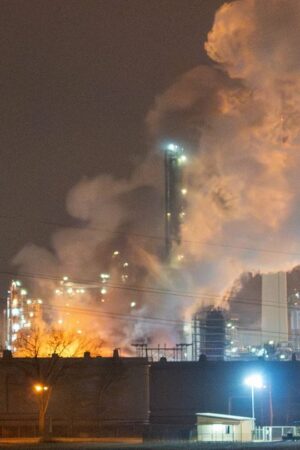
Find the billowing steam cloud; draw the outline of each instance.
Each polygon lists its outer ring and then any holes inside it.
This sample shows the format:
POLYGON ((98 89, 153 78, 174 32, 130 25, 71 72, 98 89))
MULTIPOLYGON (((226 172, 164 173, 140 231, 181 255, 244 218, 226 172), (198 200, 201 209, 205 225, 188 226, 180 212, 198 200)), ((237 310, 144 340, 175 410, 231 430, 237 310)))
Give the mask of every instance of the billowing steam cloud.
MULTIPOLYGON (((49 321, 62 322, 62 317, 64 325, 92 335, 97 335, 110 347, 130 344, 133 339, 132 329, 138 321, 130 317, 132 313, 130 305, 134 302, 138 307, 132 312, 136 315, 141 314, 144 300, 147 296, 149 304, 157 302, 156 296, 144 290, 143 284, 152 277, 157 278, 160 269, 157 257, 151 249, 154 243, 139 235, 148 221, 154 230, 161 211, 160 197, 152 187, 153 165, 157 164, 154 158, 147 162, 146 169, 142 168, 129 180, 117 180, 105 175, 92 179, 83 179, 68 193, 66 206, 69 213, 78 222, 76 227, 60 229, 53 234, 51 241, 51 249, 47 250, 32 244, 27 245, 16 257, 14 262, 20 266, 21 272, 33 277, 35 292, 49 299, 48 306, 46 301, 44 308, 49 321), (60 280, 64 274, 77 283, 73 288, 82 287, 85 293, 73 295, 55 295, 55 291, 61 289, 60 280), (100 273, 109 273, 111 277, 108 283, 102 286, 100 273), (102 287, 108 291, 108 296, 100 294, 102 287), (121 278, 125 270, 129 280, 121 278), (138 287, 132 291, 127 285, 138 287), (147 204, 151 210, 147 214, 147 204), (119 254, 114 257, 116 250, 119 254), (146 200, 146 205, 141 204, 146 200)), ((145 320, 145 324, 154 322, 145 320)))
MULTIPOLYGON (((42 272, 55 275, 67 273, 76 278, 94 279, 105 266, 105 262, 117 244, 126 254, 128 259, 136 268, 134 281, 129 283, 145 286, 136 295, 140 306, 134 313, 141 316, 170 317, 170 310, 177 320, 187 315, 201 302, 221 302, 239 275, 249 271, 290 269, 299 262, 300 248, 298 234, 300 216, 298 187, 300 111, 300 2, 296 0, 240 0, 224 5, 217 11, 212 29, 208 36, 205 48, 213 63, 210 67, 200 66, 185 74, 157 98, 146 119, 150 134, 157 140, 169 138, 178 140, 188 148, 190 164, 186 166, 187 207, 185 223, 182 228, 182 248, 177 250, 186 256, 178 269, 172 272, 160 265, 158 257, 162 241, 140 240, 136 235, 144 233, 162 236, 162 182, 157 180, 158 156, 150 156, 142 167, 138 167, 130 180, 115 180, 108 176, 80 182, 68 195, 67 208, 70 214, 81 222, 82 228, 61 230, 53 235, 51 252, 31 245, 22 250, 15 261, 25 271, 42 272), (148 291, 149 286, 197 293, 198 297, 159 296, 148 291), (127 232, 126 238, 120 232, 127 232)), ((131 339, 149 337, 155 332, 170 334, 166 327, 141 320, 136 323, 102 320, 100 331, 112 345, 119 345, 121 340, 129 345, 131 339)), ((109 309, 115 312, 129 312, 123 300, 134 293, 115 292, 109 309)), ((99 329, 98 318, 91 321, 99 329)), ((95 306, 95 299, 90 300, 95 306)))
POLYGON ((300 91, 299 50, 298 39, 300 32, 298 21, 300 17, 300 4, 296 1, 277 0, 265 2, 250 0, 245 0, 223 5, 216 14, 214 24, 205 45, 208 54, 217 64, 214 68, 198 67, 183 76, 161 96, 157 98, 155 106, 148 116, 149 128, 160 137, 166 131, 170 135, 192 136, 193 150, 187 172, 189 194, 186 222, 183 228, 183 248, 197 263, 199 273, 212 289, 223 290, 230 285, 238 273, 249 270, 273 270, 286 269, 297 263, 299 256, 288 254, 299 252, 296 221, 299 217, 297 187, 297 175, 299 164, 299 97, 300 91), (249 249, 277 249, 280 253, 250 251, 249 249))

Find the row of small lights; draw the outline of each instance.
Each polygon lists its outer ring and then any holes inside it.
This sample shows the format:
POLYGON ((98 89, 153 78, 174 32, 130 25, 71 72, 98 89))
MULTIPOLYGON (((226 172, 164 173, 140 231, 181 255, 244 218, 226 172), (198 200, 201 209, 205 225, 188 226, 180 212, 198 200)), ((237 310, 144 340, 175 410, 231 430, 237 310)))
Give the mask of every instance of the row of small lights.
MULTIPOLYGON (((31 321, 26 322, 23 316, 19 321, 19 322, 12 323, 12 329, 13 333, 12 338, 12 342, 16 341, 18 332, 22 328, 31 328, 31 321)), ((16 318, 20 316, 25 309, 22 307, 18 307, 19 301, 17 298, 12 298, 12 307, 11 309, 12 317, 16 318)), ((26 297, 28 293, 26 289, 21 288, 22 284, 20 280, 12 281, 12 286, 18 288, 21 296, 21 301, 25 301, 25 297, 26 297)), ((27 305, 34 305, 38 304, 39 305, 44 302, 40 299, 35 300, 27 299, 26 301, 27 305)), ((32 318, 34 317, 34 311, 29 311, 29 317, 32 318)), ((11 294, 11 290, 9 290, 8 293, 11 294)))
MULTIPOLYGON (((69 286, 65 291, 68 295, 72 296, 75 294, 85 294, 86 290, 84 288, 80 288, 74 289, 73 287, 69 286)), ((107 273, 101 273, 99 276, 103 284, 107 283, 110 277, 111 276, 107 273)), ((70 277, 64 276, 61 281, 60 283, 63 287, 66 283, 70 283, 69 278, 70 277)), ((101 295, 104 296, 106 295, 108 291, 106 287, 102 287, 100 290, 101 295)), ((56 289, 55 292, 56 295, 63 295, 65 290, 61 289, 56 289)), ((119 256, 120 254, 121 253, 117 250, 115 250, 112 255, 113 259, 119 256)), ((123 282, 127 281, 128 277, 128 275, 126 274, 122 274, 122 280, 123 282)), ((125 268, 129 267, 129 264, 126 260, 123 264, 123 268, 125 268)), ((136 306, 136 302, 132 301, 130 304, 130 307, 133 308, 136 306)), ((103 297, 102 296, 101 301, 103 303, 105 302, 105 298, 103 297)), ((67 303, 66 306, 70 306, 67 303)))

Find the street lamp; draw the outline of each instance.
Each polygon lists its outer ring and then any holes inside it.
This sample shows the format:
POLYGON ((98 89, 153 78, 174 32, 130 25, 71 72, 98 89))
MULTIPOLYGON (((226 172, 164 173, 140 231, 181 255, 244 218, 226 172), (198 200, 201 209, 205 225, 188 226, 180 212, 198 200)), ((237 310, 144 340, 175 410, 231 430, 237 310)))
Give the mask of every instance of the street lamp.
POLYGON ((43 440, 46 438, 45 418, 49 400, 50 398, 50 387, 42 383, 38 383, 34 385, 33 384, 33 389, 35 393, 36 393, 38 397, 39 411, 39 429, 40 439, 43 440))
POLYGON ((254 394, 254 390, 255 388, 260 389, 264 387, 263 382, 262 376, 259 374, 252 374, 245 379, 245 383, 246 385, 251 387, 251 397, 252 411, 253 427, 254 429, 255 421, 255 413, 254 394))
POLYGON ((39 394, 40 393, 44 393, 42 392, 48 391, 49 387, 45 385, 41 384, 35 384, 33 387, 35 392, 39 394))

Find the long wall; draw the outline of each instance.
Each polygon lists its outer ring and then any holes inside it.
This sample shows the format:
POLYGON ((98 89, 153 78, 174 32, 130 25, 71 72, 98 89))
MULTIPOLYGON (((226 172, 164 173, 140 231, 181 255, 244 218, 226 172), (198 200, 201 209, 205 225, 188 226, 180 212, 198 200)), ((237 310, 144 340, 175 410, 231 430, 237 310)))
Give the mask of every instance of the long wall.
POLYGON ((33 389, 34 384, 41 381, 53 386, 52 393, 47 414, 47 426, 55 435, 92 434, 127 434, 132 435, 141 434, 148 420, 149 402, 149 365, 146 359, 138 358, 58 358, 45 358, 37 360, 29 358, 3 358, 0 362, 0 435, 37 434, 38 396, 33 389))
POLYGON ((35 382, 39 381, 36 373, 47 374, 52 364, 56 367, 53 380, 48 378, 49 384, 53 383, 53 390, 47 414, 47 425, 54 435, 141 435, 148 432, 153 437, 188 437, 195 426, 195 413, 200 412, 228 413, 236 415, 251 416, 251 392, 244 382, 245 378, 251 373, 262 373, 266 387, 255 391, 255 413, 258 425, 268 425, 272 420, 274 425, 292 424, 293 421, 300 421, 300 361, 281 362, 277 361, 235 362, 210 361, 192 362, 162 362, 149 364, 148 360, 141 358, 62 358, 57 359, 47 358, 38 360, 27 358, 1 358, 0 363, 0 435, 32 435, 37 432, 38 403, 37 397, 32 388, 35 382))
POLYGON ((164 362, 152 364, 150 372, 150 400, 151 422, 153 426, 161 424, 170 425, 182 425, 182 429, 191 427, 195 422, 195 412, 209 412, 239 415, 244 416, 251 416, 251 390, 244 382, 245 378, 251 374, 260 373, 264 380, 265 388, 255 390, 255 413, 258 425, 281 424, 279 425, 290 424, 294 421, 300 421, 300 362, 296 361, 282 362, 271 362, 265 361, 247 362, 243 361, 225 362, 203 361, 205 362, 164 362))

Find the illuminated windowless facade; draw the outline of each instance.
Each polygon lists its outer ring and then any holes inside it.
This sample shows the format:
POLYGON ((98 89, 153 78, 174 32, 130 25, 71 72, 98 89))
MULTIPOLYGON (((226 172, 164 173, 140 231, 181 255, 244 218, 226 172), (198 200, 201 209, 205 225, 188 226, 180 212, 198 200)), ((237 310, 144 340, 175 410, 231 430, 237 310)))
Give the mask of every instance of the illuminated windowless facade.
POLYGON ((276 343, 288 341, 288 314, 287 291, 287 278, 285 272, 281 272, 277 273, 262 274, 262 307, 261 330, 262 338, 263 342, 273 341, 276 343))

